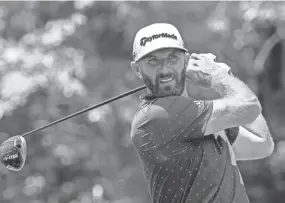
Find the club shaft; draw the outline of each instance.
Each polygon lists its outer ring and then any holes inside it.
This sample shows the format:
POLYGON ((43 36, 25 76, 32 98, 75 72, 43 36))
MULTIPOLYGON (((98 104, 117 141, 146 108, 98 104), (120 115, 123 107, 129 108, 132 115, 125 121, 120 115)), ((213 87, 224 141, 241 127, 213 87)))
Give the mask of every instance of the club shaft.
POLYGON ((54 121, 50 123, 39 128, 33 130, 21 135, 22 136, 24 137, 39 131, 66 120, 81 114, 99 107, 109 103, 111 102, 119 99, 129 95, 142 90, 146 88, 146 86, 144 85, 134 89, 127 92, 114 97, 100 103, 82 110, 79 111, 67 116, 60 119, 54 121))

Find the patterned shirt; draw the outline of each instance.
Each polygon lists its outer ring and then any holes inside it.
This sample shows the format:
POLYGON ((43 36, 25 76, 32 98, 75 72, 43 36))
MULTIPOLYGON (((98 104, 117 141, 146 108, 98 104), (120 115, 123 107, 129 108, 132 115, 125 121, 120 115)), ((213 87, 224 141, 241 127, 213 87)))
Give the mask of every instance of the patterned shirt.
POLYGON ((226 130, 221 132, 228 136, 226 140, 218 135, 204 135, 206 125, 213 109, 213 105, 212 101, 194 101, 189 98, 181 96, 175 96, 159 98, 153 98, 145 96, 141 98, 140 105, 136 114, 133 119, 131 134, 133 144, 137 152, 142 165, 145 177, 148 181, 149 192, 153 203, 249 203, 239 170, 236 165, 233 152, 230 146, 236 138, 238 133, 238 127, 226 130))

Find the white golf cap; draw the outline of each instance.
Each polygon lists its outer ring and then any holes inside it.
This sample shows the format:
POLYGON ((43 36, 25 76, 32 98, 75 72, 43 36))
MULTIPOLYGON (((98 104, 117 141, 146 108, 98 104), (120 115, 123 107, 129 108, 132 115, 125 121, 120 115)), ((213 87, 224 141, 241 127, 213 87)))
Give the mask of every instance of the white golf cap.
POLYGON ((177 28, 170 24, 164 23, 156 23, 145 27, 139 30, 136 34, 133 45, 133 61, 137 61, 146 55, 154 51, 164 48, 177 48, 186 51, 188 50, 184 47, 184 43, 182 38, 177 28))

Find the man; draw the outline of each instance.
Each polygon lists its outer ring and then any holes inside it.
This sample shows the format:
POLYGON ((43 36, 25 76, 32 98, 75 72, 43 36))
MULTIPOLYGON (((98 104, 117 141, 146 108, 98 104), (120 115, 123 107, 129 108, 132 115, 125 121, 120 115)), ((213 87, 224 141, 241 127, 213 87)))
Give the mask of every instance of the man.
POLYGON ((148 181, 150 195, 153 203, 245 203, 249 202, 239 169, 236 164, 236 160, 246 160, 263 158, 268 156, 272 153, 274 145, 266 123, 261 113, 261 107, 257 98, 246 85, 230 73, 230 68, 225 64, 215 62, 212 54, 194 54, 190 55, 185 47, 179 31, 171 24, 157 23, 148 26, 138 31, 135 38, 133 48, 133 59, 131 66, 135 73, 145 84, 147 88, 147 93, 141 96, 138 110, 132 121, 131 138, 143 167, 145 176, 148 181))

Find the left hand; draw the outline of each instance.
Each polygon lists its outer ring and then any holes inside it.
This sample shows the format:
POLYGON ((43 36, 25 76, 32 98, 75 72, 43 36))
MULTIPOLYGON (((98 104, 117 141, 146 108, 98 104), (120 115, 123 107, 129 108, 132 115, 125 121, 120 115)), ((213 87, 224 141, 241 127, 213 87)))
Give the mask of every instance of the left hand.
POLYGON ((216 56, 210 53, 206 54, 195 54, 195 53, 190 55, 188 66, 186 69, 186 76, 194 83, 204 88, 211 88, 214 81, 218 79, 224 75, 224 74, 228 74, 230 70, 230 67, 223 63, 219 63, 215 62, 216 56))
POLYGON ((186 72, 187 72, 186 83, 187 92, 190 97, 199 100, 211 100, 221 98, 220 94, 212 87, 212 80, 217 79, 215 75, 220 73, 224 74, 227 73, 231 73, 231 70, 229 66, 223 63, 219 63, 215 62, 216 56, 210 53, 204 54, 192 54, 189 58, 189 63, 186 72), (214 75, 213 71, 217 71, 214 75))

